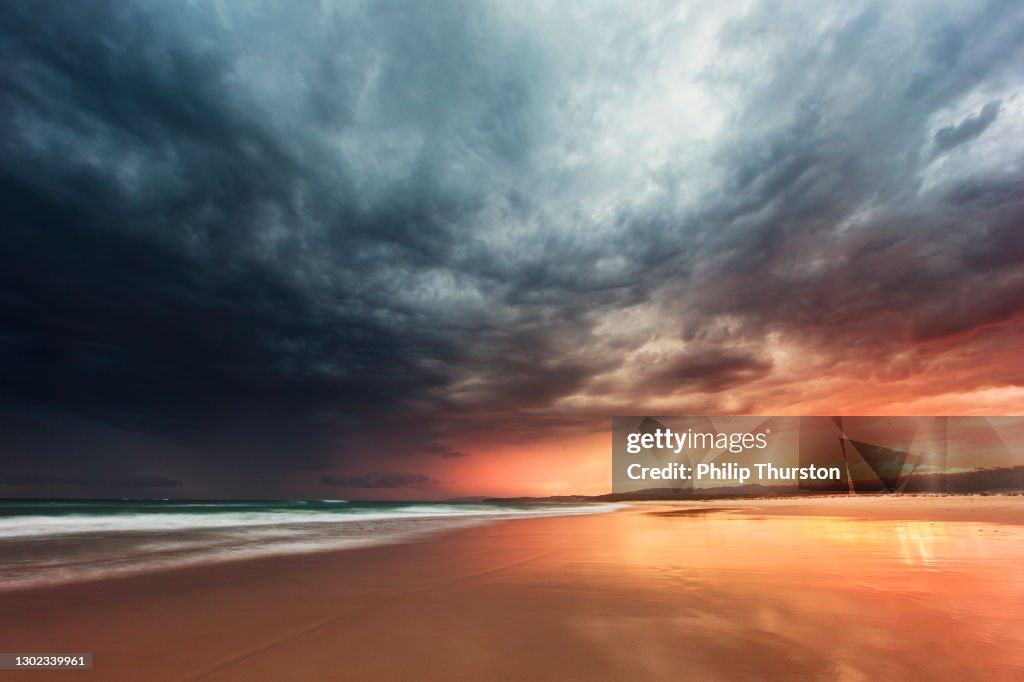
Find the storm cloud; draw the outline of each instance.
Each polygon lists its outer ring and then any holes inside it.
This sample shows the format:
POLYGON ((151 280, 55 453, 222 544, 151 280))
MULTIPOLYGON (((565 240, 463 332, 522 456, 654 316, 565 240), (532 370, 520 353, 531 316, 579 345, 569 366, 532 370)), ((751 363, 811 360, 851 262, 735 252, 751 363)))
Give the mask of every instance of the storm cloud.
POLYGON ((0 484, 15 486, 63 486, 111 488, 171 488, 183 485, 182 481, 160 476, 103 477, 97 476, 74 476, 58 475, 30 474, 28 475, 11 475, 0 478, 0 484))
POLYGON ((986 104, 977 115, 969 116, 959 123, 946 126, 935 133, 935 146, 940 151, 946 151, 978 136, 986 130, 996 119, 999 113, 1001 102, 997 100, 986 104))
POLYGON ((387 489, 405 487, 422 487, 436 485, 436 481, 422 474, 387 471, 378 471, 356 476, 348 476, 326 475, 322 477, 320 482, 325 485, 345 488, 368 489, 387 489))
POLYGON ((1024 8, 1012 2, 934 3, 526 3, 145 3, 120 0, 94 3, 8 2, 0 10, 1 90, 0 409, 39 416, 2 440, 5 472, 28 476, 81 467, 78 452, 110 475, 137 470, 139 458, 176 478, 241 495, 314 494, 320 484, 378 488, 366 472, 425 461, 475 461, 464 441, 522 443, 600 428, 613 413, 778 413, 826 403, 839 414, 992 390, 1024 407, 1024 372, 1012 364, 1024 310, 1024 8), (146 448, 96 446, 122 438, 146 448))

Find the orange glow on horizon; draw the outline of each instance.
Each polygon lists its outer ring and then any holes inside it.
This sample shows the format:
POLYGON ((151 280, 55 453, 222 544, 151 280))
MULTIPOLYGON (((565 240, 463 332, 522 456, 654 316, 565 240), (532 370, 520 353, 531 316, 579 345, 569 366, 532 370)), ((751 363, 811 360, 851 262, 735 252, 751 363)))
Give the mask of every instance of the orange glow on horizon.
MULTIPOLYGON (((607 426, 591 434, 577 435, 529 443, 491 444, 478 448, 468 444, 459 444, 472 456, 448 460, 429 473, 440 481, 446 496, 522 496, 597 495, 611 492, 610 418, 607 426)), ((923 415, 990 415, 1024 414, 1024 387, 991 387, 978 390, 927 395, 915 395, 913 381, 885 383, 876 381, 858 382, 844 378, 823 378, 805 398, 769 409, 767 396, 754 402, 760 409, 745 413, 779 416, 827 415, 831 414, 908 416, 923 415)), ((661 409, 648 414, 694 414, 693 410, 672 412, 661 409)))

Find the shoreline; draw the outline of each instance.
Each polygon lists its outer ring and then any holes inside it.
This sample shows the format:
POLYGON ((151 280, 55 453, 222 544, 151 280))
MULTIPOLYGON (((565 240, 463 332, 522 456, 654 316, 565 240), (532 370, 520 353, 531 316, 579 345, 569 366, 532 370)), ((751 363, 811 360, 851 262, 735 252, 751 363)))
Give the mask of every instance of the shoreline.
MULTIPOLYGON (((288 510, 258 515, 220 511, 193 513, 112 514, 80 513, 66 516, 8 516, 0 533, 0 553, 15 560, 0 566, 0 593, 63 584, 75 584, 164 571, 281 556, 304 555, 405 543, 455 530, 508 520, 554 516, 603 513, 624 506, 612 504, 558 506, 501 507, 454 509, 423 502, 413 506, 403 504, 388 512, 351 511, 347 504, 342 514, 291 514, 288 510)), ((199 506, 221 507, 220 503, 199 506)))
MULTIPOLYGON (((878 499, 836 506, 834 498, 817 503, 840 515, 815 516, 822 509, 800 501, 640 503, 606 514, 518 519, 450 531, 406 543, 300 555, 280 555, 0 594, 0 609, 18 616, 0 621, 0 640, 7 651, 78 651, 94 653, 94 670, 104 679, 205 679, 232 680, 349 677, 359 679, 663 679, 684 670, 696 677, 724 679, 779 676, 811 679, 860 678, 895 674, 930 679, 1014 679, 1024 670, 1024 618, 1014 606, 1024 594, 1014 568, 1024 557, 1023 498, 1006 497, 940 504, 950 498, 916 498, 918 510, 903 502, 898 512, 923 517, 892 522, 878 499), (688 507, 716 512, 665 517, 688 507)), ((29 680, 57 673, 24 672, 29 680)), ((61 680, 84 673, 60 671, 61 680)))
POLYGON ((858 518, 881 521, 932 521, 1006 524, 1011 525, 1024 525, 1024 495, 1016 494, 970 495, 937 494, 913 494, 909 495, 865 495, 795 496, 760 498, 689 500, 676 502, 658 501, 637 501, 625 503, 639 507, 661 506, 708 508, 727 508, 746 515, 805 516, 843 518, 858 518))
POLYGON ((6 595, 76 588, 98 583, 145 579, 167 573, 202 571, 278 561, 302 561, 309 558, 343 557, 357 552, 443 541, 447 536, 495 525, 584 516, 602 516, 636 512, 665 517, 692 516, 709 513, 725 513, 753 518, 775 517, 853 519, 876 521, 914 521, 1024 526, 1024 494, 998 494, 988 495, 822 495, 803 497, 780 496, 776 497, 729 499, 723 498, 670 501, 662 500, 642 500, 612 503, 594 502, 595 506, 618 505, 619 509, 584 514, 574 513, 458 521, 450 526, 414 531, 379 542, 370 542, 308 550, 273 552, 225 559, 220 558, 179 564, 162 565, 136 571, 21 586, 0 590, 0 605, 6 595))
POLYGON ((459 531, 487 525, 565 516, 614 514, 633 509, 667 509, 659 513, 663 516, 679 516, 720 511, 749 516, 845 518, 884 521, 928 521, 986 523, 1024 526, 1024 495, 1004 494, 980 495, 931 494, 919 495, 840 495, 786 496, 668 500, 640 500, 611 503, 602 501, 589 502, 573 501, 571 507, 619 507, 615 509, 593 512, 574 511, 562 513, 555 511, 526 516, 491 517, 484 515, 477 518, 439 517, 449 524, 408 530, 382 539, 354 539, 345 544, 304 549, 261 552, 258 548, 237 557, 199 557, 179 563, 154 561, 152 566, 120 570, 50 582, 43 580, 14 585, 0 585, 0 595, 31 590, 43 590, 151 575, 159 573, 293 557, 332 554, 340 554, 386 546, 402 545, 440 538, 459 531))

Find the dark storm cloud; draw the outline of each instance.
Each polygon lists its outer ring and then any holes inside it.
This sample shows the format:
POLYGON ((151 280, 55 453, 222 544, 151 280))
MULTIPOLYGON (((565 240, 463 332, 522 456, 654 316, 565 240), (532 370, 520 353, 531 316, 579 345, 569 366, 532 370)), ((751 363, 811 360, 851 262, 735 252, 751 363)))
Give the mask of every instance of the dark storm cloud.
POLYGON ((437 481, 423 474, 388 471, 378 471, 356 476, 325 475, 319 480, 322 484, 336 487, 362 489, 386 489, 406 487, 424 487, 437 485, 437 481))
POLYGON ((172 488, 182 486, 182 481, 160 476, 139 476, 117 477, 49 475, 43 474, 23 474, 0 477, 0 485, 23 486, 69 486, 93 488, 172 488))
MULTIPOLYGON (((446 383, 440 367, 457 359, 458 350, 425 311, 399 300, 416 286, 403 271, 442 263, 453 237, 446 233, 473 197, 437 185, 434 148, 449 141, 442 110, 451 93, 430 81, 451 60, 465 59, 456 48, 461 20, 419 21, 414 10, 337 22, 307 54, 302 43, 272 54, 249 52, 246 31, 233 31, 212 14, 181 8, 164 16, 150 8, 112 3, 84 9, 54 3, 45 12, 37 5, 8 6, 2 21, 12 68, 5 70, 3 116, 13 135, 6 137, 2 202, 5 208, 3 386, 12 399, 68 410, 127 429, 164 430, 203 445, 209 434, 237 421, 259 433, 260 421, 293 424, 267 456, 289 449, 293 461, 318 456, 301 446, 314 433, 389 408, 446 383), (355 90, 366 87, 372 71, 377 83, 372 118, 381 131, 360 129, 353 143, 369 141, 368 158, 327 157, 320 138, 303 134, 313 125, 321 137, 346 135, 355 90), (397 167, 374 187, 356 187, 372 157, 393 157, 397 167), (241 79, 266 77, 265 66, 283 70, 265 93, 255 92, 241 79), (290 68, 304 71, 316 82, 289 93, 290 68), (407 156, 405 138, 420 138, 424 149, 407 156), (363 21, 377 27, 365 41, 363 21), (404 49, 418 51, 416 60, 402 57, 404 49)), ((269 39, 291 26, 293 38, 317 30, 315 16, 283 11, 255 19, 253 33, 269 39)), ((517 153, 506 126, 486 140, 499 153, 517 153)), ((248 438, 247 457, 260 457, 266 438, 248 438)), ((461 85, 487 84, 492 74, 482 73, 461 85)))
POLYGON ((716 392, 747 383, 770 373, 771 363, 759 358, 730 351, 709 350, 695 355, 675 357, 667 366, 659 367, 653 376, 639 377, 644 390, 652 391, 658 394, 670 394, 674 392, 698 390, 706 392, 716 392))
POLYGON ((421 451, 438 455, 445 458, 456 458, 469 456, 467 453, 453 449, 441 443, 432 443, 421 447, 421 451))
MULTIPOLYGON (((991 151, 933 163, 926 147, 930 137, 945 152, 978 139, 997 121, 999 101, 987 103, 977 115, 957 116, 950 108, 988 87, 984 75, 1015 92, 1021 83, 1010 72, 1021 64, 1021 16, 1007 5, 992 4, 955 27, 944 16, 919 16, 911 34, 901 39, 880 5, 839 26, 822 40, 778 50, 778 62, 761 85, 750 88, 750 105, 739 117, 760 133, 739 132, 724 147, 734 192, 702 210, 702 218, 716 226, 707 251, 706 285, 696 289, 695 329, 725 315, 739 318, 738 334, 761 335, 773 329, 791 330, 852 351, 856 344, 899 343, 922 336, 905 322, 919 317, 921 306, 945 310, 943 326, 950 331, 969 329, 990 319, 1007 319, 1022 308, 1007 291, 1024 256, 1018 244, 1003 250, 991 236, 1009 232, 1021 219, 1021 174, 993 162, 991 151), (983 196, 971 206, 949 207, 945 193, 965 183, 973 187, 1013 186, 1016 196, 983 196), (1007 258, 997 269, 979 272, 972 261, 983 252, 985 260, 999 252, 1007 258), (971 309, 955 304, 961 297, 972 300, 971 309)), ((758 34, 763 42, 785 38, 778 26, 758 34)), ((764 18, 754 14, 739 24, 758 23, 764 18)))
POLYGON ((945 127, 936 132, 934 137, 936 149, 940 151, 946 151, 978 136, 994 122, 998 116, 1001 102, 997 100, 986 104, 977 115, 969 116, 958 124, 952 124, 945 127))
MULTIPOLYGON (((957 8, 878 3, 759 3, 748 9, 719 3, 638 7, 617 3, 541 8, 466 2, 279 5, 7 2, 1 10, 0 193, 3 217, 0 281, 0 400, 10 408, 98 423, 109 433, 140 434, 175 447, 175 474, 274 493, 281 472, 365 471, 376 456, 453 459, 465 454, 452 437, 476 431, 516 438, 581 427, 608 412, 638 413, 637 396, 696 400, 708 410, 760 383, 785 381, 785 367, 771 353, 789 343, 822 364, 869 362, 880 354, 1014 320, 1024 310, 1018 273, 1024 263, 1021 140, 1024 11, 1014 3, 992 2, 957 8)), ((12 472, 68 465, 83 446, 105 469, 128 470, 133 455, 51 436, 44 449, 19 441, 9 459, 12 472)))

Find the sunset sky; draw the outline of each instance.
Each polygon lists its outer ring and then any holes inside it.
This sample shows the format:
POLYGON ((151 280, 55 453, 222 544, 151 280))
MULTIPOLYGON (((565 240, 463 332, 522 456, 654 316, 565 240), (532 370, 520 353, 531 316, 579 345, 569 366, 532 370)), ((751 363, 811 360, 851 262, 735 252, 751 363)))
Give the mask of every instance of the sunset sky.
POLYGON ((1013 2, 426 2, 32 2, 0 4, 0 235, 0 496, 412 499, 483 495, 597 493, 610 491, 610 417, 649 414, 1024 414, 1024 5, 1013 2))

